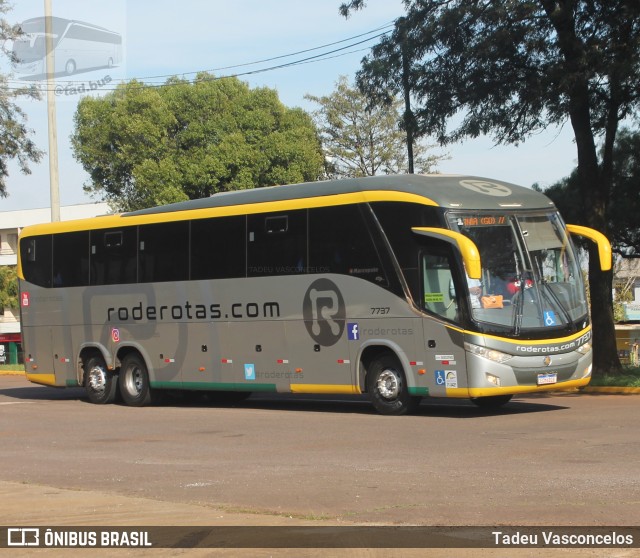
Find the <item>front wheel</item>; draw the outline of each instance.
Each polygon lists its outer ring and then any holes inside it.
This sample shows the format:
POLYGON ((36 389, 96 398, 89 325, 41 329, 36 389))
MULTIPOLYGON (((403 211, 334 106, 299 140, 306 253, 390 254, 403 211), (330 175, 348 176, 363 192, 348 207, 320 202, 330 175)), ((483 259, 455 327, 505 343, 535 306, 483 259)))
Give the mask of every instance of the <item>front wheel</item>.
POLYGON ((372 361, 368 368, 366 379, 367 390, 371 403, 378 412, 385 415, 403 415, 416 410, 421 398, 409 395, 404 373, 398 361, 394 355, 388 353, 384 353, 372 361))
POLYGON ((84 386, 90 401, 95 404, 109 404, 115 401, 117 394, 117 390, 118 380, 114 373, 108 369, 104 360, 101 356, 91 356, 84 364, 84 386))
POLYGON ((142 407, 152 403, 152 391, 150 385, 147 367, 143 359, 135 353, 131 353, 123 359, 119 375, 119 382, 120 392, 124 403, 130 406, 142 407))

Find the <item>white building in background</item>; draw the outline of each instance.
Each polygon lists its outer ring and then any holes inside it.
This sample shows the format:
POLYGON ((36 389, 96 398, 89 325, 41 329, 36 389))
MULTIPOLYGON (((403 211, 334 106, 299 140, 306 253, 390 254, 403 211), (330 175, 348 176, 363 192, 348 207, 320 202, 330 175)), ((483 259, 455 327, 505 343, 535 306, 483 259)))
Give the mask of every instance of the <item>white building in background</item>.
MULTIPOLYGON (((17 266, 17 259, 18 239, 20 232, 24 227, 51 221, 51 212, 50 208, 10 211, 0 211, 0 266, 17 266)), ((0 308, 0 364, 9 363, 17 363, 21 342, 19 316, 19 311, 8 308, 0 308)), ((112 213, 107 203, 92 203, 67 206, 62 206, 59 211, 62 221, 87 218, 112 213)))

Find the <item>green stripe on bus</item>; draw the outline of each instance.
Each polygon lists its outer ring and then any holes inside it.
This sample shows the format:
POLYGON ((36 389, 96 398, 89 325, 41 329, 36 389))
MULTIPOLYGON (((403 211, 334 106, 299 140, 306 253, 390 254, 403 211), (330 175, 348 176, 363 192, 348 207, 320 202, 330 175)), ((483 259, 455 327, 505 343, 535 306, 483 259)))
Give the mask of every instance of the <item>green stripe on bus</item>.
POLYGON ((429 394, 429 388, 425 387, 408 387, 408 391, 410 395, 415 396, 428 396, 429 394))
POLYGON ((67 379, 65 383, 66 387, 76 387, 80 386, 79 382, 77 380, 73 379, 67 379))
POLYGON ((276 384, 268 384, 258 383, 254 384, 240 383, 227 383, 205 382, 178 382, 158 381, 150 383, 152 388, 158 388, 200 390, 225 391, 238 391, 261 392, 277 392, 276 384))

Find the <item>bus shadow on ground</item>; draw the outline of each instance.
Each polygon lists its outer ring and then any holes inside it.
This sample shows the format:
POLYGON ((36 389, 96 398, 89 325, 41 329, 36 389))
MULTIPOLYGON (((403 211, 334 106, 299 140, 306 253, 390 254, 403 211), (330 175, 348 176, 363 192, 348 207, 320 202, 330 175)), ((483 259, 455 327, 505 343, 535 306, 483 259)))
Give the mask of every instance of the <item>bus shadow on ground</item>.
POLYGON ((86 398, 86 391, 82 388, 61 388, 30 386, 18 387, 0 389, 0 398, 2 396, 13 399, 43 401, 68 400, 76 400, 86 398))
MULTIPOLYGON (((174 399, 170 398, 164 401, 162 405, 213 408, 255 409, 281 411, 327 413, 379 415, 368 400, 366 395, 309 395, 273 394, 268 395, 256 394, 241 402, 231 402, 209 401, 206 396, 193 395, 174 399)), ((523 399, 516 399, 497 409, 481 409, 467 399, 424 398, 417 410, 408 416, 426 416, 450 418, 474 418, 482 416, 524 414, 564 410, 568 407, 550 399, 545 401, 538 399, 531 400, 523 399)))
MULTIPOLYGON (((240 402, 211 399, 204 392, 165 393, 155 407, 165 407, 217 408, 238 409, 254 409, 279 411, 378 415, 365 395, 326 395, 256 394, 240 402)), ((468 400, 462 399, 425 398, 415 412, 408 416, 418 416, 452 418, 471 418, 506 415, 538 413, 563 410, 569 408, 561 403, 562 399, 541 395, 516 398, 499 409, 481 409, 468 400)), ((91 405, 83 388, 57 388, 34 386, 25 386, 0 389, 0 397, 24 401, 70 401, 74 400, 91 405)), ((570 394, 575 397, 581 394, 570 394)))

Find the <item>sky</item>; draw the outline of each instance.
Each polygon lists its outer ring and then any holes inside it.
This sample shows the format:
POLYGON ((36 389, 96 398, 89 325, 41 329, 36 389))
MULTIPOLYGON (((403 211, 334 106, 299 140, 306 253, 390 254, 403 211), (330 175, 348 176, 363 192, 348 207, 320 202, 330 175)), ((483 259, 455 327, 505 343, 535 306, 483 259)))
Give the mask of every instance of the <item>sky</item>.
MULTIPOLYGON (((340 75, 354 78, 362 59, 376 42, 372 37, 389 27, 393 20, 403 14, 402 2, 398 0, 368 0, 366 8, 345 19, 337 11, 342 0, 301 1, 297 0, 238 0, 231 2, 216 0, 110 0, 51 0, 53 16, 90 22, 121 34, 123 41, 123 58, 117 65, 55 78, 60 200, 63 206, 100 200, 84 194, 83 187, 89 177, 73 157, 69 138, 73 132, 73 117, 82 89, 98 96, 119 82, 135 78, 150 83, 163 83, 171 74, 191 78, 196 71, 209 70, 218 75, 252 73, 239 76, 252 87, 264 86, 276 89, 284 105, 312 111, 317 106, 303 97, 307 94, 318 96, 331 94, 340 75), (346 46, 366 39, 371 40, 325 56, 322 60, 259 72, 255 71, 299 60, 346 46), (284 56, 358 36, 362 37, 293 56, 284 56), (284 57, 258 64, 250 63, 276 57, 284 57)), ((438 165, 438 172, 476 175, 528 186, 537 183, 545 188, 571 173, 577 158, 571 127, 568 123, 562 128, 548 130, 517 146, 495 146, 491 138, 484 137, 434 150, 449 157, 438 165)), ((40 101, 22 100, 18 103, 26 114, 36 145, 47 153, 39 164, 31 164, 32 175, 23 175, 15 162, 10 164, 7 182, 8 198, 0 198, 0 211, 50 207, 47 110, 46 93, 40 101)), ((44 14, 44 0, 19 0, 4 18, 15 24, 44 14)), ((34 82, 46 91, 46 81, 14 71, 10 85, 34 82)), ((0 72, 7 74, 10 70, 7 60, 0 60, 0 72)))

